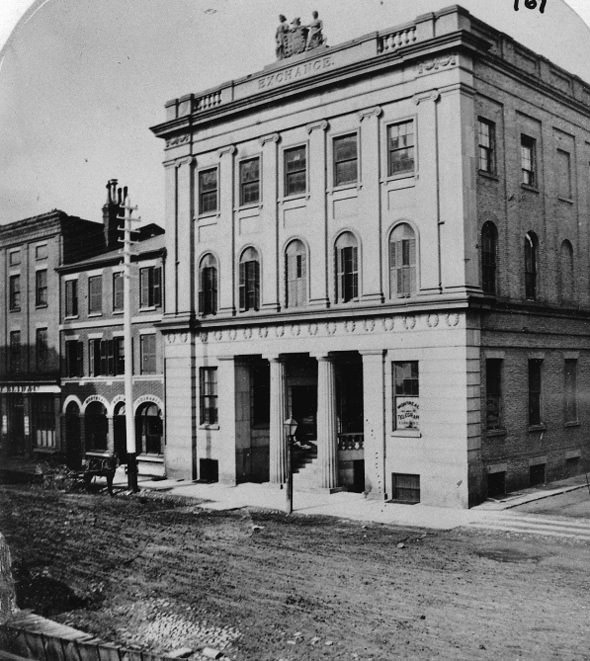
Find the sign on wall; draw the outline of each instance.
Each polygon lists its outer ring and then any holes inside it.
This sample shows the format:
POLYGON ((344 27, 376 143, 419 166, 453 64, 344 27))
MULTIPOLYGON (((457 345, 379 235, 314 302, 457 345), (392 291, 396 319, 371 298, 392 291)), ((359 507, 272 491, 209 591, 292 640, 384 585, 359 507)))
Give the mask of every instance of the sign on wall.
POLYGON ((396 429, 419 429, 419 397, 404 396, 396 398, 396 429))

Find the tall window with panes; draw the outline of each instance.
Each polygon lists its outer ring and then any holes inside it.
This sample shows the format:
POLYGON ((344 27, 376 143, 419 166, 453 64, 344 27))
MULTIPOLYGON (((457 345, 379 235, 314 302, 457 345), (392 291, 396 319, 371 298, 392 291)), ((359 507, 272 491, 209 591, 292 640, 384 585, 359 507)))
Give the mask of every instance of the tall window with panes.
POLYGON ((159 307, 161 304, 161 267, 151 266, 149 267, 140 268, 140 308, 148 308, 159 307))
POLYGON ((334 185, 335 187, 352 184, 356 184, 358 179, 358 154, 357 133, 348 135, 335 137, 333 140, 333 159, 334 185))
POLYGON ((75 279, 65 281, 65 317, 74 317, 78 316, 78 281, 75 279))
POLYGON ((36 307, 45 307, 48 301, 47 294, 48 290, 47 279, 47 269, 37 270, 35 274, 35 301, 36 307))
POLYGON ((124 276, 122 272, 114 272, 112 278, 112 308, 113 312, 121 312, 124 308, 124 276))
POLYGON ((307 178, 306 149, 305 145, 284 150, 284 197, 301 194, 305 194, 307 190, 307 178))
POLYGON ((565 401, 565 423, 572 423, 577 422, 578 417, 577 406, 577 359, 566 359, 564 365, 564 379, 565 401))
POLYGON ((199 214, 215 213, 218 208, 218 172, 216 167, 198 172, 198 179, 199 200, 198 204, 199 214))
POLYGON ((478 122, 478 147, 479 171, 494 175, 496 172, 496 166, 495 143, 496 139, 495 132, 495 124, 487 119, 480 118, 478 122))
POLYGON ((67 376, 71 378, 83 376, 83 342, 76 340, 66 340, 65 345, 66 371, 67 376))
POLYGON ((392 364, 393 393, 393 429, 397 431, 418 430, 420 426, 419 385, 419 372, 418 361, 399 361, 392 364))
POLYGON ((523 134, 521 136, 521 160, 522 182, 524 184, 533 187, 537 187, 536 164, 536 143, 535 139, 523 134))
POLYGON ((358 299, 359 293, 359 287, 358 244, 355 236, 349 232, 345 232, 338 237, 335 246, 336 302, 344 303, 358 299))
POLYGON ((496 295, 497 279, 497 255, 498 233, 495 224, 488 220, 482 227, 481 238, 481 257, 482 279, 482 288, 485 294, 496 295))
POLYGON ((20 310, 21 304, 21 283, 19 274, 15 274, 10 276, 9 277, 9 307, 10 311, 16 311, 20 310))
POLYGON ((572 186, 571 165, 570 152, 561 149, 557 149, 556 155, 557 165, 557 174, 558 195, 560 198, 568 200, 572 199, 572 186))
POLYGON ((525 235, 524 248, 525 285, 525 297, 530 300, 535 300, 537 297, 537 238, 534 232, 530 232, 525 235))
POLYGON ((412 296, 416 293, 416 240, 414 230, 406 222, 396 226, 391 234, 389 243, 390 263, 390 294, 392 298, 404 298, 412 296))
POLYGON ((542 424, 541 411, 542 377, 542 359, 529 359, 528 364, 528 386, 529 418, 529 425, 533 426, 542 424))
POLYGON ((156 334, 145 334, 140 336, 140 366, 141 374, 156 374, 156 334))
POLYGON ((212 425, 218 423, 218 396, 217 367, 201 367, 199 371, 200 381, 200 396, 199 400, 200 416, 200 425, 212 425))
POLYGON ((199 310, 202 315, 215 315, 217 311, 218 285, 218 276, 217 261, 213 255, 209 253, 201 259, 199 273, 199 310))
POLYGON ((239 165, 240 193, 240 205, 244 205, 257 204, 260 200, 260 161, 259 156, 241 161, 239 165))
POLYGON ((307 302, 307 269, 306 250, 304 244, 299 240, 293 240, 287 247, 285 255, 286 295, 286 307, 291 308, 304 306, 307 302))
POLYGON ((36 366, 38 371, 46 371, 48 367, 49 354, 48 339, 48 328, 36 328, 36 366))
POLYGON ((485 364, 486 368, 486 428, 489 430, 498 430, 503 427, 502 418, 502 367, 503 361, 500 359, 488 359, 485 364))
POLYGON ((242 254, 239 265, 239 307, 241 311, 258 310, 260 305, 260 264, 257 251, 253 248, 248 248, 242 254))
POLYGON ((390 125, 387 129, 388 143, 388 175, 392 176, 400 174, 409 174, 414 172, 415 166, 415 143, 414 124, 413 120, 410 120, 390 125))
POLYGON ((88 314, 93 315, 97 315, 102 313, 102 275, 97 275, 88 277, 88 314))
POLYGON ((112 339, 113 349, 113 375, 123 375, 125 371, 125 362, 124 339, 123 337, 116 337, 112 339))
POLYGON ((20 330, 15 330, 10 332, 9 337, 9 365, 8 365, 10 374, 17 375, 21 373, 22 369, 21 333, 20 330))

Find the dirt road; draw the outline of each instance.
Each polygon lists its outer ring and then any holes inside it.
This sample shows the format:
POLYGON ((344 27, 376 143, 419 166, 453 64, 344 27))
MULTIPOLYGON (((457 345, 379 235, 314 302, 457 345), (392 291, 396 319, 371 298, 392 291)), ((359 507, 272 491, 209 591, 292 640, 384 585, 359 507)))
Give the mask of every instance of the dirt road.
POLYGON ((156 651, 207 644, 224 648, 225 655, 237 661, 313 661, 324 659, 389 661, 395 659, 590 659, 590 548, 577 542, 465 530, 437 533, 316 518, 241 510, 229 513, 204 512, 191 502, 161 498, 66 494, 38 489, 0 487, 0 529, 6 536, 19 569, 21 607, 28 607, 110 641, 147 646, 156 651))

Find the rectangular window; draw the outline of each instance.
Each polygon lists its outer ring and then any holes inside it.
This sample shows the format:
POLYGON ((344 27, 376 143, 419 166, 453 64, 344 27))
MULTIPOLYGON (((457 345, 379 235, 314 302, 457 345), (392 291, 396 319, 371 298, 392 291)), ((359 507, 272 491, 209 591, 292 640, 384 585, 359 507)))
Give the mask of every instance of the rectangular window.
POLYGON ((100 340, 100 373, 103 375, 114 375, 114 344, 113 340, 100 340))
POLYGON ((393 362, 393 422, 394 430, 419 430, 419 380, 418 361, 393 362))
POLYGON ((43 371, 47 369, 48 359, 48 328, 38 328, 36 331, 36 365, 38 371, 43 371))
POLYGON ((88 278, 88 314, 102 314, 102 275, 92 276, 88 278))
POLYGON ((487 173, 496 174, 495 143, 495 125, 493 122, 480 118, 478 124, 478 143, 479 165, 479 170, 487 173))
POLYGON ((20 373, 22 368, 21 345, 21 333, 18 331, 11 331, 9 338, 10 342, 9 361, 9 370, 11 374, 15 375, 20 373))
POLYGON ((257 157, 241 161, 239 165, 240 189, 240 205, 257 204, 260 199, 260 159, 257 157))
POLYGON ((306 173, 307 175, 306 160, 306 146, 301 146, 284 150, 284 193, 286 197, 293 195, 306 193, 307 188, 306 173))
POLYGON ((161 303, 161 267, 151 267, 140 268, 140 308, 160 307, 161 303))
POLYGON ((533 186, 537 186, 536 167, 536 140, 523 134, 521 136, 521 157, 522 183, 528 185, 533 186))
POLYGON ((565 422, 576 422, 578 414, 577 413, 577 360, 573 359, 566 359, 564 367, 565 387, 565 422))
POLYGON ((387 130, 388 136, 388 175, 391 176, 399 174, 414 172, 415 164, 415 149, 414 126, 413 120, 410 120, 390 125, 387 130))
POLYGON ((528 363, 529 405, 529 425, 537 425, 542 424, 541 419, 541 401, 542 379, 542 365, 543 361, 539 359, 529 359, 528 363))
POLYGON ((124 337, 117 337, 112 340, 113 344, 114 368, 114 375, 123 375, 125 372, 125 362, 124 341, 124 337))
POLYGON ((9 307, 11 311, 16 311, 20 310, 21 302, 21 294, 20 279, 20 275, 11 275, 9 279, 9 307))
POLYGON ((358 298, 358 250, 357 246, 345 246, 337 250, 337 288, 338 286, 337 299, 340 302, 348 302, 358 298))
POLYGON ((334 164, 333 168, 334 174, 334 186, 339 186, 357 183, 358 177, 358 158, 357 137, 356 133, 354 134, 333 138, 333 158, 334 164))
POLYGON ((251 364, 251 389, 252 397, 251 406, 252 424, 256 426, 268 426, 270 419, 270 368, 267 362, 258 361, 251 364))
POLYGON ((503 361, 499 359, 488 359, 486 362, 486 428, 490 430, 502 429, 502 365, 503 361))
POLYGON ((47 306, 47 270, 38 270, 35 275, 36 289, 35 288, 36 294, 35 298, 37 307, 47 306))
POLYGON ((12 266, 17 266, 21 264, 21 254, 20 250, 14 250, 9 253, 9 266, 14 267, 12 266))
POLYGON ((198 180, 199 192, 199 214, 213 213, 217 211, 218 205, 218 176, 217 167, 199 172, 198 180))
POLYGON ((141 374, 152 374, 156 373, 156 334, 148 334, 140 336, 140 364, 141 374))
POLYGON ((558 192, 558 196, 568 200, 572 198, 571 171, 570 153, 564 150, 557 149, 557 170, 558 192))
POLYGON ((83 376, 83 344, 81 341, 73 340, 69 340, 65 342, 66 366, 66 373, 68 377, 79 377, 83 376))
POLYGON ((101 339, 90 339, 89 342, 89 376, 99 376, 103 374, 101 370, 101 339))
POLYGON ((124 306, 124 277, 122 272, 114 272, 113 275, 112 287, 113 291, 112 307, 113 311, 122 311, 124 306))
POLYGON ((48 255, 48 248, 47 244, 40 244, 42 245, 37 245, 35 248, 35 260, 42 260, 47 259, 48 255))
POLYGON ((217 399, 218 395, 217 374, 217 367, 201 367, 199 371, 200 373, 200 425, 218 424, 218 406, 217 399))
POLYGON ((56 448, 56 419, 54 403, 54 398, 51 396, 38 396, 32 397, 33 411, 34 444, 36 448, 56 448))
POLYGON ((420 475, 414 474, 392 473, 392 500, 396 502, 411 504, 415 504, 420 502, 420 475))
POLYGON ((78 280, 67 280, 65 283, 65 317, 76 317, 78 314, 78 280))

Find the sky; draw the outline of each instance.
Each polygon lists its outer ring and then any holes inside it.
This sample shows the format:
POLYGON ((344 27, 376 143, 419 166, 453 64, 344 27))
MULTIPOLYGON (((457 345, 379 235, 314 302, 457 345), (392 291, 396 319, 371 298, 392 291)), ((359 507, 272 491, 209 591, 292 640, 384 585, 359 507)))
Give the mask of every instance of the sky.
MULTIPOLYGON (((163 144, 148 128, 163 121, 165 101, 254 72, 275 61, 274 38, 278 12, 307 21, 315 8, 319 11, 329 43, 336 44, 370 32, 412 20, 416 15, 452 4, 454 0, 279 0, 151 0, 0 0, 0 225, 56 209, 100 222, 107 179, 116 178, 129 187, 131 198, 144 222, 164 223, 164 197, 163 144)), ((548 0, 544 15, 523 6, 515 13, 513 0, 455 0, 477 16, 590 82, 590 0, 548 0)))

